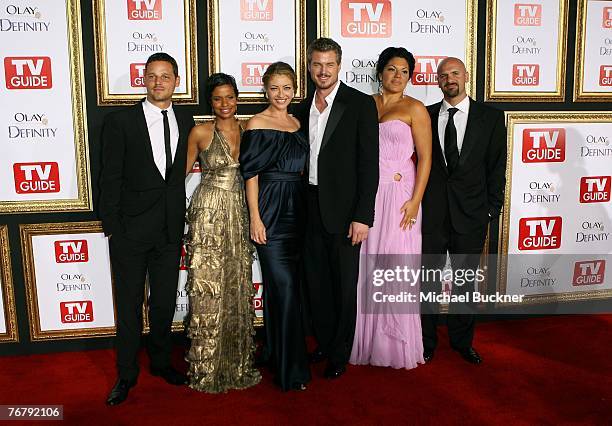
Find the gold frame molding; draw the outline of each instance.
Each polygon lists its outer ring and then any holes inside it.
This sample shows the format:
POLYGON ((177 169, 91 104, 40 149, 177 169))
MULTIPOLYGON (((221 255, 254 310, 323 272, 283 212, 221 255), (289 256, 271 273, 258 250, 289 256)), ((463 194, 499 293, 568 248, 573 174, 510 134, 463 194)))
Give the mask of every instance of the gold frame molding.
POLYGON ((607 92, 586 92, 583 90, 584 82, 584 73, 585 69, 584 65, 587 30, 586 26, 587 18, 587 4, 589 0, 579 0, 577 10, 575 56, 574 98, 574 102, 612 102, 612 88, 607 92))
MULTIPOLYGON (((513 146, 514 138, 514 128, 516 124, 537 123, 612 123, 612 112, 599 112, 595 111, 585 112, 534 112, 518 111, 506 113, 507 123, 507 143, 508 148, 506 176, 506 184, 500 230, 498 250, 497 289, 500 294, 506 294, 508 264, 507 266, 510 220, 513 146)), ((545 294, 525 295, 522 303, 499 303, 498 306, 518 306, 525 305, 603 299, 612 297, 612 290, 601 290, 599 291, 581 291, 551 294, 545 294)))
MULTIPOLYGON (((468 95, 473 97, 476 92, 476 81, 477 41, 478 19, 478 0, 464 0, 466 5, 466 21, 465 58, 465 64, 470 77, 469 81, 466 85, 466 91, 468 95)), ((317 37, 329 37, 330 33, 329 29, 330 25, 329 20, 329 0, 317 0, 317 37)))
POLYGON ((557 86, 555 92, 521 91, 495 91, 497 32, 497 3, 504 0, 489 0, 487 4, 486 62, 485 69, 486 74, 485 79, 485 101, 522 102, 565 102, 566 76, 567 31, 568 23, 568 0, 558 0, 560 18, 558 23, 559 37, 557 44, 557 61, 556 70, 557 86))
MULTIPOLYGON (((97 95, 97 106, 126 105, 132 104, 143 98, 146 94, 109 94, 109 80, 107 64, 108 58, 107 52, 105 4, 106 0, 95 0, 93 6, 93 14, 97 95)), ((199 104, 198 91, 197 37, 196 6, 196 0, 182 0, 184 7, 185 55, 185 62, 187 74, 180 77, 185 80, 186 93, 173 95, 173 102, 183 104, 199 104)))
MULTIPOLYGON (((101 222, 97 221, 89 222, 52 223, 38 224, 20 224, 20 230, 23 265, 27 304, 30 327, 30 336, 32 341, 41 341, 59 339, 88 338, 110 336, 115 335, 116 327, 102 327, 82 329, 74 329, 62 331, 41 331, 40 326, 40 320, 36 287, 36 273, 34 265, 34 256, 32 242, 32 236, 66 234, 93 233, 102 233, 101 222)), ((116 324, 116 310, 113 296, 113 309, 116 324)), ((114 294, 114 284, 111 271, 112 290, 114 294)))
POLYGON ((18 201, 0 201, 0 214, 13 214, 58 212, 73 211, 92 211, 91 181, 89 161, 89 149, 85 99, 85 91, 82 44, 81 12, 79 0, 66 0, 66 9, 69 65, 71 76, 71 85, 70 92, 72 100, 72 112, 73 122, 75 162, 74 166, 77 183, 77 199, 38 200, 18 201))
MULTIPOLYGON (((307 86, 306 73, 306 0, 281 0, 284 1, 293 1, 295 8, 295 26, 294 30, 295 38, 295 56, 296 64, 295 69, 297 80, 297 90, 293 101, 297 102, 305 99, 307 86)), ((209 68, 209 75, 219 72, 225 72, 228 70, 221 70, 220 33, 219 10, 220 4, 220 0, 208 0, 209 68)), ((248 92, 242 91, 239 96, 238 102, 247 104, 252 103, 263 103, 265 100, 263 92, 248 92)))
POLYGON ((13 286, 10 251, 7 225, 0 225, 0 274, 1 282, 0 289, 4 307, 4 312, 2 312, 6 326, 6 332, 0 335, 0 343, 19 342, 18 326, 16 319, 16 311, 13 286))

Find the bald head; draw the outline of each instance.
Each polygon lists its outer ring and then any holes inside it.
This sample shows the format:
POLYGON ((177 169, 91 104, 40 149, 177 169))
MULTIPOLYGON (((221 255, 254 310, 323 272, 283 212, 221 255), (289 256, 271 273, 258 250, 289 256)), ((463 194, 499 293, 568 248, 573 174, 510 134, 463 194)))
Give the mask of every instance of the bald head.
POLYGON ((437 75, 438 79, 438 85, 444 94, 444 99, 452 105, 454 106, 463 100, 466 96, 465 85, 469 78, 469 75, 462 60, 454 57, 447 57, 441 61, 438 67, 437 75))

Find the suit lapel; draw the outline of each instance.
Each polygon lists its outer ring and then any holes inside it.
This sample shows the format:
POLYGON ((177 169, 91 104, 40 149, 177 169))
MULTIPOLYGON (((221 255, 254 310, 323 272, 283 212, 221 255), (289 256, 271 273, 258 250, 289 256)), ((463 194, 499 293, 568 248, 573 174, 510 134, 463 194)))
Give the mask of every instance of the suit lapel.
POLYGON ((333 102, 332 108, 327 122, 321 144, 320 150, 323 150, 341 119, 343 114, 346 109, 346 105, 343 100, 344 87, 344 83, 340 82, 340 86, 333 102))
POLYGON ((435 153, 435 157, 437 158, 441 166, 445 171, 448 175, 448 171, 442 150, 440 141, 440 137, 438 129, 438 125, 439 113, 441 108, 442 102, 435 104, 431 108, 431 114, 430 116, 432 124, 432 148, 435 153))
POLYGON ((463 166, 472 149, 476 144, 478 129, 481 128, 482 115, 482 111, 478 104, 470 98, 470 109, 468 115, 468 119, 459 159, 459 167, 463 166))

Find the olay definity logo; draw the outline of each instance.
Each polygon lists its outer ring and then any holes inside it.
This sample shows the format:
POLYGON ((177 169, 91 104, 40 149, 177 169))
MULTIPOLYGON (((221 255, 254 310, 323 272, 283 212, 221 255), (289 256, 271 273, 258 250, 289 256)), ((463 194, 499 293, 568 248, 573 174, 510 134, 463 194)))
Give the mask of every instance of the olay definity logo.
POLYGON ((356 0, 341 0, 341 33, 343 37, 378 38, 387 38, 392 36, 392 24, 391 1, 387 0, 374 0, 370 1, 356 0))

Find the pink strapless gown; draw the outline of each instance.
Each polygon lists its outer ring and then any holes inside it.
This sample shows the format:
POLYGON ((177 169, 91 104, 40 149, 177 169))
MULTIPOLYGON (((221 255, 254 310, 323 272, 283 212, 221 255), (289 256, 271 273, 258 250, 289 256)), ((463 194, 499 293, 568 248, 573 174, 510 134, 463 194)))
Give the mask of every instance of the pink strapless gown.
MULTIPOLYGON (((411 198, 414 190, 416 169, 411 157, 414 152, 414 143, 410 126, 399 119, 379 123, 379 183, 375 206, 375 218, 373 227, 369 231, 368 237, 361 247, 362 264, 365 255, 382 254, 421 254, 421 210, 419 209, 417 220, 411 229, 401 230, 399 225, 403 216, 400 209, 404 202, 411 198), (401 180, 395 181, 393 176, 397 173, 401 174, 401 180)), ((360 267, 357 295, 357 314, 355 335, 350 360, 350 364, 366 364, 408 369, 415 368, 418 363, 424 363, 422 338, 420 317, 418 313, 401 313, 389 312, 373 314, 363 313, 362 304, 365 283, 364 272, 360 267)))

